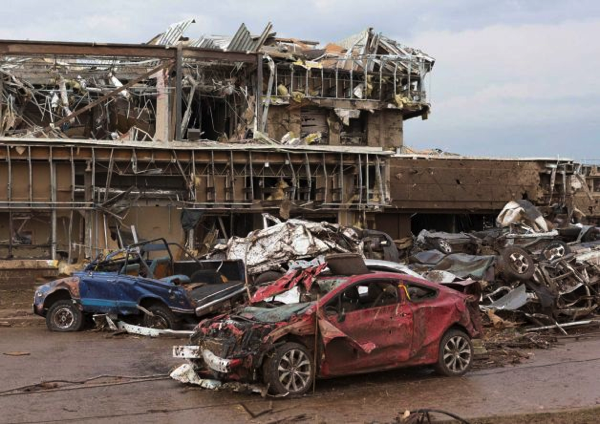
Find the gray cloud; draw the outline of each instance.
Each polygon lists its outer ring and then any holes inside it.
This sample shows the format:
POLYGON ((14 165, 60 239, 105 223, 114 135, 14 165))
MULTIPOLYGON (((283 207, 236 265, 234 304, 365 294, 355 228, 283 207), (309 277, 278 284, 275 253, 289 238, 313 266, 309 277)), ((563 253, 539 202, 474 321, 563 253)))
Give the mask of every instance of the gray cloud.
POLYGON ((405 134, 407 141, 419 147, 442 145, 461 153, 478 155, 491 154, 511 156, 525 155, 529 156, 600 157, 598 149, 598 124, 600 120, 600 82, 594 71, 600 68, 600 46, 589 41, 600 38, 600 18, 551 24, 496 25, 473 30, 459 31, 436 31, 420 33, 410 41, 426 50, 438 60, 432 76, 433 113, 427 122, 407 122, 405 134))

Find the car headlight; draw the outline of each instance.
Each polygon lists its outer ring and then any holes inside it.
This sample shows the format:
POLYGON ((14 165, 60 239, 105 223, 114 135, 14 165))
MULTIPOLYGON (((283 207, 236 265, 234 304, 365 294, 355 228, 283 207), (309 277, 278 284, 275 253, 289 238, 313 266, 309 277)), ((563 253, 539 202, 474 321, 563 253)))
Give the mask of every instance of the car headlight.
POLYGON ((35 293, 35 297, 42 297, 43 295, 44 294, 40 291, 36 291, 35 293))

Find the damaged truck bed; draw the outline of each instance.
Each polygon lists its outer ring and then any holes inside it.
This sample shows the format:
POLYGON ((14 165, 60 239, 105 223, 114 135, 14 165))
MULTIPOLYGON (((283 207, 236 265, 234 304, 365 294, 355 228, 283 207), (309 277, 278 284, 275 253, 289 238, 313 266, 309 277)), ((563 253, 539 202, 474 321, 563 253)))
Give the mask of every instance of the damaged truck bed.
POLYGON ((77 331, 83 327, 86 315, 99 314, 108 314, 114 317, 134 317, 133 321, 141 321, 145 327, 164 329, 177 329, 185 323, 197 323, 197 317, 229 309, 244 296, 244 267, 242 261, 199 261, 191 257, 187 260, 176 260, 171 250, 173 243, 167 243, 163 238, 131 245, 125 249, 114 251, 105 257, 99 257, 82 271, 74 273, 71 277, 53 281, 37 288, 34 297, 34 313, 45 317, 48 328, 54 331, 77 331))

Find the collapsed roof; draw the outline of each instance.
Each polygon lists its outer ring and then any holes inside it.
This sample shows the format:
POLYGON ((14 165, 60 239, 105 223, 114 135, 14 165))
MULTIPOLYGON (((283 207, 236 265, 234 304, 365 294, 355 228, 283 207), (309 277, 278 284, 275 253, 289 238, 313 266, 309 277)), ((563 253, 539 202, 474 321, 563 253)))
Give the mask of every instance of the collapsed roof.
MULTIPOLYGON (((251 35, 244 23, 233 36, 226 36, 216 35, 204 36, 199 39, 185 41, 189 46, 230 51, 242 51, 261 52, 274 58, 291 60, 311 61, 313 66, 317 64, 327 68, 364 71, 366 67, 370 73, 381 68, 388 72, 398 72, 396 67, 420 77, 431 71, 436 60, 422 51, 404 45, 369 28, 365 30, 334 43, 329 43, 320 48, 320 42, 288 38, 278 38, 273 30, 270 22, 259 35, 251 35)), ((186 28, 194 21, 185 21, 169 28, 157 41, 171 40, 175 43, 173 35, 182 34, 181 28, 186 28)))

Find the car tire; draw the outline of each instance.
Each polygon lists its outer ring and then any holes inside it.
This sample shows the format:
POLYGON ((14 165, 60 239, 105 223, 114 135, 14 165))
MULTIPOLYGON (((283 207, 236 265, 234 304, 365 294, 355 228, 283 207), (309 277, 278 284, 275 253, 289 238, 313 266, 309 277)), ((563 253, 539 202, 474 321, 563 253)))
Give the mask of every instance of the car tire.
POLYGON ((280 272, 274 271, 267 271, 263 273, 262 273, 255 278, 253 283, 255 284, 253 285, 260 285, 266 283, 273 282, 277 280, 283 276, 284 274, 280 272))
POLYGON ((180 328, 180 322, 176 315, 165 305, 158 304, 154 304, 147 308, 154 316, 144 314, 143 320, 143 326, 145 327, 159 329, 171 329, 176 330, 180 328))
POLYGON ((539 260, 546 261, 551 261, 555 259, 561 258, 571 252, 569 246, 565 243, 561 241, 553 241, 543 248, 539 256, 539 260))
POLYGON ((446 376, 462 376, 472 367, 474 352, 473 346, 470 337, 463 331, 456 329, 451 329, 445 333, 440 342, 438 361, 434 366, 437 373, 446 376))
POLYGON ((532 278, 535 272, 535 264, 531 255, 522 248, 515 246, 510 246, 501 251, 501 257, 502 271, 505 276, 509 278, 514 278, 520 280, 528 280, 532 278))
POLYGON ((49 330, 60 332, 72 332, 82 330, 84 323, 83 313, 73 301, 69 299, 70 300, 59 300, 51 305, 46 315, 46 324, 49 330))
POLYGON ((267 356, 263 364, 263 378, 265 383, 268 384, 269 392, 275 395, 282 395, 299 396, 304 394, 312 387, 314 375, 314 367, 312 356, 306 347, 298 343, 288 342, 274 350, 272 354, 267 356))

